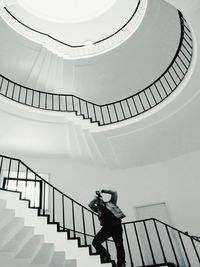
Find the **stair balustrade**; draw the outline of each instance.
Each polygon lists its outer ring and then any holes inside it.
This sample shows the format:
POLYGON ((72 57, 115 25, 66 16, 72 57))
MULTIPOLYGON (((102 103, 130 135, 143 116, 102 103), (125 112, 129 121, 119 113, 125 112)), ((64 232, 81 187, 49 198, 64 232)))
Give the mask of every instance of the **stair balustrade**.
MULTIPOLYGON (((52 185, 26 165, 25 163, 18 159, 0 155, 0 190, 5 190, 19 193, 21 200, 29 201, 29 207, 38 210, 38 216, 46 216, 49 224, 56 224, 58 232, 66 232, 68 239, 77 239, 79 246, 88 246, 91 255, 96 253, 91 245, 93 238, 99 229, 99 225, 98 216, 93 212, 81 204, 52 185)), ((200 241, 190 235, 154 218, 122 223, 124 234, 124 243, 126 254, 127 266, 131 267, 148 266, 162 266, 196 267, 200 266, 200 241)), ((111 254, 115 259, 115 249, 114 242, 109 239, 105 244, 111 254)))
POLYGON ((123 99, 110 103, 100 105, 71 94, 59 94, 46 92, 32 89, 17 83, 0 74, 0 94, 5 97, 14 101, 25 105, 31 107, 43 110, 63 112, 72 112, 79 116, 81 116, 85 119, 89 119, 91 123, 97 123, 99 127, 123 121, 137 116, 145 112, 150 110, 162 102, 168 97, 177 89, 189 70, 192 61, 193 47, 192 34, 186 21, 180 11, 178 11, 181 31, 179 44, 176 53, 164 72, 153 82, 145 88, 134 94, 123 99))

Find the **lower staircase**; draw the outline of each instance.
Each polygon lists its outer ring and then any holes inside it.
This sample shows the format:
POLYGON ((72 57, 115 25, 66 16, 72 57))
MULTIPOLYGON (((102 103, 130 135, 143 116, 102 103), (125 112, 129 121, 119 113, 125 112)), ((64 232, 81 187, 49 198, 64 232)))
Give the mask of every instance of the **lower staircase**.
MULTIPOLYGON (((19 201, 20 194, 12 192, 0 190, 0 266, 5 267, 73 267, 96 266, 100 267, 100 257, 96 255, 92 256, 89 256, 89 251, 87 247, 79 248, 77 240, 67 240, 67 231, 57 231, 57 224, 48 224, 47 218, 44 216, 38 216, 37 209, 29 209, 29 201, 19 201)), ((111 263, 107 263, 102 266, 111 267, 111 263)))
MULTIPOLYGON (((0 267, 93 267, 116 267, 115 262, 101 263, 100 257, 96 253, 91 245, 94 237, 100 228, 98 218, 93 212, 62 192, 36 173, 23 162, 21 160, 0 155, 0 267)), ((122 224, 124 235, 124 243, 126 258, 126 267, 200 267, 200 240, 185 233, 154 218, 150 218, 145 220, 126 222, 122 224)), ((116 249, 113 240, 109 240, 104 244, 111 255, 112 259, 116 259, 116 249)))

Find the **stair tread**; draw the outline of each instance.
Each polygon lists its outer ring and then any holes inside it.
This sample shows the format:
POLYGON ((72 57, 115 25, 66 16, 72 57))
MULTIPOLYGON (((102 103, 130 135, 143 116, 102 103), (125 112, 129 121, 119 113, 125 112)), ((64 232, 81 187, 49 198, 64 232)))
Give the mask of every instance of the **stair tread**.
POLYGON ((24 244, 28 242, 33 234, 33 227, 31 227, 25 226, 3 247, 2 251, 7 252, 15 252, 19 251, 19 249, 23 247, 24 244))
POLYGON ((4 245, 7 242, 20 230, 23 226, 24 221, 23 218, 16 218, 16 217, 12 219, 11 222, 10 222, 4 227, 0 230, 0 246, 4 245))
POLYGON ((0 229, 2 228, 9 223, 12 219, 13 217, 14 219, 15 211, 12 209, 2 209, 4 210, 0 210, 0 229))
POLYGON ((40 248, 43 242, 44 238, 42 235, 34 235, 27 243, 17 255, 16 258, 28 258, 32 259, 36 254, 40 248))
POLYGON ((50 264, 49 267, 53 267, 57 266, 61 267, 65 267, 65 252, 55 252, 53 256, 50 264))
POLYGON ((39 251, 35 257, 32 262, 32 265, 36 265, 41 264, 49 263, 53 254, 54 249, 54 245, 51 243, 44 243, 39 251))
POLYGON ((0 210, 7 208, 6 207, 6 201, 1 199, 0 200, 0 210))

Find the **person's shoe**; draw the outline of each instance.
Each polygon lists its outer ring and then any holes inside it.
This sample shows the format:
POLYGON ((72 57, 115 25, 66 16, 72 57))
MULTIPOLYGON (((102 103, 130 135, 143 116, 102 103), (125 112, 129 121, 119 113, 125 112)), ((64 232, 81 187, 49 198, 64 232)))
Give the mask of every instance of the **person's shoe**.
POLYGON ((124 263, 119 263, 118 262, 117 267, 126 267, 126 264, 124 263))
POLYGON ((103 263, 107 263, 111 261, 110 257, 101 257, 101 262, 103 263))

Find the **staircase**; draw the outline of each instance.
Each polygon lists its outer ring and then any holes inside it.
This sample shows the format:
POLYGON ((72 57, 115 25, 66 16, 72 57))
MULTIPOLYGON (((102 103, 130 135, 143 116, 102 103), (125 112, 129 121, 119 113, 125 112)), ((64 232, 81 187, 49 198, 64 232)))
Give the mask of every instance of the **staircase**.
MULTIPOLYGON (((98 255, 89 256, 89 251, 87 247, 79 248, 77 239, 67 240, 67 232, 59 230, 57 223, 51 224, 46 216, 38 216, 38 209, 29 209, 30 206, 28 201, 19 201, 20 194, 12 192, 0 190, 0 255, 1 262, 3 262, 5 267, 29 267, 27 266, 36 267, 56 267, 54 266, 63 267, 94 266, 100 267, 100 259, 98 255)), ((108 263, 102 266, 109 267, 112 265, 108 263)))
MULTIPOLYGON (((96 214, 65 194, 38 175, 20 160, 0 155, 0 262, 6 263, 1 267, 9 267, 13 266, 26 267, 51 267, 55 266, 68 267, 82 267, 89 266, 98 267, 103 266, 108 267, 115 266, 114 262, 110 262, 101 264, 99 255, 96 254, 91 245, 93 237, 99 229, 99 223, 96 214)), ((124 232, 124 242, 126 257, 127 267, 154 267, 158 266, 173 267, 200 267, 200 241, 177 229, 154 218, 150 218, 145 220, 126 222, 122 224, 124 232)), ((116 253, 114 242, 109 239, 104 245, 105 245, 114 260, 116 253)))

